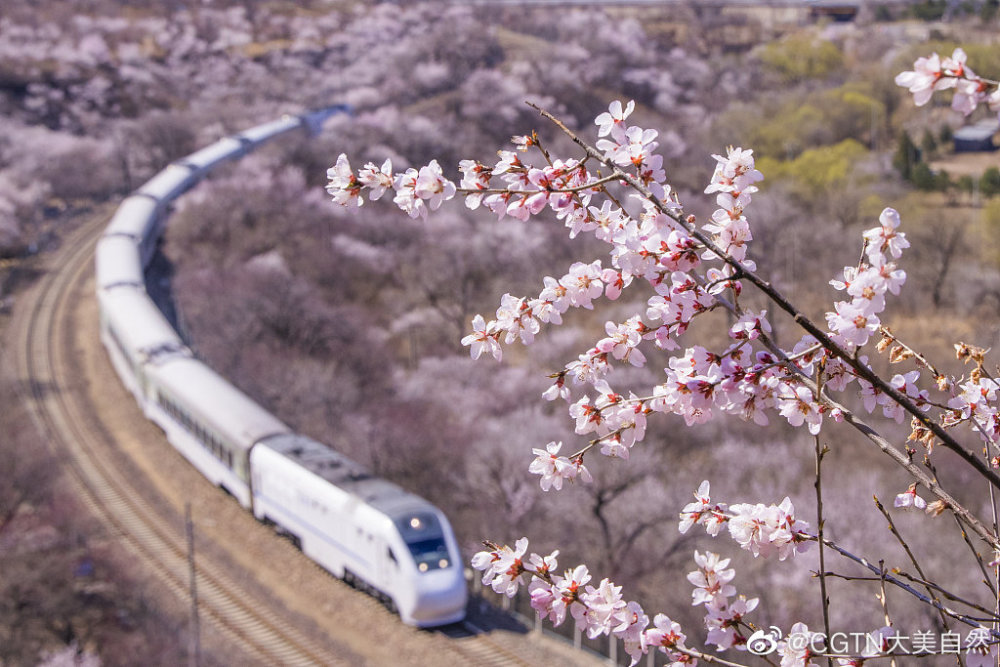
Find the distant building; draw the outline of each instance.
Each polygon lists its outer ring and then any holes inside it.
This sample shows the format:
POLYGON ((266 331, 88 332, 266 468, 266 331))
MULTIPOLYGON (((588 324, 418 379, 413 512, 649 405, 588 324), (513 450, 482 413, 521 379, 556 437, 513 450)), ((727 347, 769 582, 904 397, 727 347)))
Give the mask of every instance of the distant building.
POLYGON ((955 152, 971 152, 994 151, 998 149, 993 140, 1000 128, 1000 121, 994 118, 963 127, 955 131, 953 136, 955 152))
POLYGON ((852 21, 856 16, 860 8, 860 2, 847 0, 811 0, 808 2, 810 9, 810 15, 812 19, 827 18, 840 22, 845 22, 852 21))

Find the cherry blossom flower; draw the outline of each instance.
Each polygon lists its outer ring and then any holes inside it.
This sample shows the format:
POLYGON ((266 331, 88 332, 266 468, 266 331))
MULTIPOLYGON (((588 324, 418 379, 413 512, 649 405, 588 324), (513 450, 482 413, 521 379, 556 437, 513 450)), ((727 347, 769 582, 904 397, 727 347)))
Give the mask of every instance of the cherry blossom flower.
POLYGON ((704 480, 694 495, 696 499, 694 503, 690 503, 683 508, 680 515, 679 532, 685 534, 692 526, 697 524, 705 526, 708 533, 713 536, 717 535, 723 524, 729 519, 726 515, 726 506, 722 504, 713 504, 710 497, 710 481, 704 480))
POLYGON ((581 590, 592 578, 586 565, 579 565, 571 570, 567 569, 561 577, 557 575, 553 576, 553 591, 556 595, 551 606, 550 617, 557 625, 562 623, 566 616, 567 610, 579 623, 584 617, 586 607, 582 604, 574 604, 580 600, 581 590))
POLYGON ((904 234, 895 231, 901 225, 899 213, 895 209, 887 208, 882 211, 879 219, 882 226, 866 230, 863 235, 868 244, 867 251, 869 261, 875 263, 876 259, 873 255, 889 254, 894 258, 899 258, 903 250, 910 245, 904 234))
POLYGON ((413 186, 415 196, 428 201, 428 205, 431 210, 437 210, 443 202, 453 197, 456 192, 456 185, 444 177, 442 170, 435 159, 428 164, 420 168, 413 186))
POLYGON ((334 201, 343 206, 353 205, 360 207, 363 203, 363 199, 359 196, 363 187, 351 169, 348 159, 345 154, 340 154, 335 165, 327 171, 328 184, 325 189, 332 197, 334 201))
POLYGON ((624 323, 618 324, 608 321, 605 326, 608 337, 601 340, 595 346, 599 351, 611 354, 615 359, 626 360, 633 366, 640 367, 644 365, 645 355, 637 348, 642 339, 641 333, 645 330, 639 316, 634 316, 624 323))
POLYGON ((596 589, 588 584, 584 593, 579 596, 585 607, 581 620, 585 623, 587 636, 592 639, 602 635, 608 635, 619 624, 618 615, 628 606, 621 596, 622 587, 615 584, 605 577, 596 589))
POLYGON ((657 614, 654 618, 653 627, 645 631, 645 643, 650 647, 655 647, 661 652, 667 655, 670 667, 697 663, 691 657, 674 649, 684 648, 686 636, 682 631, 681 626, 664 614, 657 614))
POLYGON ((842 301, 835 304, 836 312, 830 312, 826 314, 827 323, 834 335, 836 342, 855 348, 863 347, 877 330, 881 322, 876 315, 867 312, 859 305, 842 301))
POLYGON ((649 620, 642 607, 637 602, 631 601, 617 615, 618 625, 611 630, 615 636, 622 639, 626 653, 631 657, 631 666, 636 665, 647 650, 648 642, 644 632, 649 624, 649 620))
POLYGON ((740 625, 743 617, 755 610, 759 602, 758 598, 748 599, 741 594, 736 600, 730 601, 726 599, 708 602, 705 606, 707 613, 704 620, 707 630, 706 643, 717 646, 718 651, 725 650, 736 646, 743 647, 746 643, 747 637, 742 634, 740 625))
POLYGON ((601 296, 604 288, 602 277, 602 272, 600 259, 588 264, 577 262, 571 265, 568 272, 559 282, 566 291, 566 297, 573 306, 593 309, 592 300, 601 296))
POLYGON ((967 667, 995 667, 1000 656, 1000 648, 994 643, 988 650, 982 649, 970 649, 964 654, 965 658, 965 663, 967 667))
POLYGON ((727 598, 736 594, 736 588, 729 583, 735 576, 735 569, 726 569, 731 559, 721 559, 718 554, 708 552, 702 554, 695 550, 694 557, 699 569, 688 574, 687 579, 695 587, 692 593, 692 605, 722 602, 727 598))
POLYGON ((532 450, 536 457, 529 466, 529 472, 540 475, 540 486, 543 491, 547 491, 551 488, 561 490, 564 480, 572 481, 576 477, 578 469, 567 457, 557 456, 563 442, 552 442, 547 445, 545 450, 537 449, 532 450))
POLYGON ((743 548, 749 551, 755 556, 768 557, 775 554, 780 561, 808 549, 811 543, 806 533, 809 527, 806 522, 795 519, 793 505, 787 496, 779 505, 747 504, 730 505, 729 510, 731 517, 727 523, 731 537, 743 548))
POLYGON ((705 190, 706 195, 716 192, 726 192, 735 193, 752 192, 757 189, 752 184, 763 180, 763 175, 756 169, 752 149, 746 149, 729 147, 726 157, 718 155, 711 156, 717 161, 716 167, 709 186, 705 190))
POLYGON ((473 556, 471 563, 474 568, 483 571, 482 584, 491 586, 496 593, 512 597, 523 582, 522 576, 525 571, 522 561, 522 557, 527 549, 528 543, 527 538, 522 538, 516 541, 514 550, 505 545, 494 550, 479 552, 473 556))
POLYGON ((412 218, 426 218, 427 212, 423 199, 416 195, 416 185, 419 172, 413 168, 408 168, 405 172, 396 175, 393 186, 396 193, 393 201, 398 207, 412 218))
POLYGON ((816 402, 811 391, 806 387, 800 386, 785 386, 791 393, 784 393, 776 398, 776 403, 782 416, 786 417, 789 424, 796 427, 807 424, 809 432, 814 435, 820 432, 822 424, 822 416, 821 405, 816 402))
POLYGON ((946 89, 955 85, 954 79, 946 76, 942 66, 941 60, 937 53, 933 53, 930 57, 920 57, 914 64, 914 71, 905 71, 896 76, 895 83, 900 86, 908 88, 914 96, 914 103, 918 106, 922 106, 929 101, 934 91, 946 89))
POLYGON ((623 132, 612 132, 613 142, 602 138, 594 146, 599 150, 604 151, 606 157, 620 166, 640 166, 652 159, 652 152, 659 146, 655 140, 658 134, 655 130, 633 126, 628 128, 623 132))
POLYGON ((471 194, 466 194, 465 203, 468 208, 474 210, 480 206, 484 195, 481 191, 489 188, 491 169, 473 160, 462 160, 459 165, 463 178, 459 186, 464 190, 472 190, 471 194))
POLYGON ((369 199, 372 201, 378 200, 384 193, 388 189, 392 187, 393 183, 392 165, 390 159, 386 159, 383 163, 381 167, 377 167, 372 163, 367 163, 362 170, 359 171, 357 180, 364 186, 369 188, 369 199))
POLYGON ((749 311, 744 313, 730 329, 729 332, 730 337, 739 340, 756 340, 762 332, 767 333, 771 333, 771 327, 769 322, 766 317, 766 310, 762 310, 758 312, 749 311))
POLYGON ((599 127, 597 136, 602 137, 610 134, 615 126, 622 126, 624 122, 633 111, 635 107, 634 101, 629 101, 623 109, 621 101, 615 100, 610 103, 609 112, 605 112, 597 116, 595 123, 599 127))
POLYGON ((815 665, 810 659, 815 648, 821 648, 823 644, 823 634, 811 632, 806 624, 798 622, 792 626, 786 638, 778 642, 777 653, 781 658, 780 667, 811 667, 815 665))
POLYGON ((917 494, 916 488, 917 484, 915 482, 910 485, 906 491, 897 495, 894 501, 894 507, 906 509, 911 507, 918 510, 924 510, 928 507, 926 501, 917 494))
POLYGON ((488 351, 498 362, 502 360, 502 349, 497 339, 499 331, 494 320, 487 324, 481 315, 477 315, 473 318, 472 325, 473 332, 461 339, 461 344, 470 346, 470 352, 472 359, 478 359, 484 351, 488 351))

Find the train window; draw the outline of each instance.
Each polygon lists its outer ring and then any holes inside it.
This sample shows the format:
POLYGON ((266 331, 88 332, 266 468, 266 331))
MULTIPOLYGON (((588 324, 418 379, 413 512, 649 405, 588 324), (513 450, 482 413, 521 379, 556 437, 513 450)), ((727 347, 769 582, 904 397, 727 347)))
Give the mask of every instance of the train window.
POLYGON ((387 555, 389 559, 394 565, 398 565, 398 561, 391 547, 387 547, 387 555))
POLYGON ((425 538, 431 535, 440 534, 441 530, 437 518, 434 514, 427 512, 421 512, 397 517, 395 522, 401 533, 405 541, 410 542, 425 538))
POLYGON ((408 542, 407 544, 420 572, 425 572, 435 569, 443 569, 451 566, 451 561, 444 538, 440 536, 423 540, 408 542))

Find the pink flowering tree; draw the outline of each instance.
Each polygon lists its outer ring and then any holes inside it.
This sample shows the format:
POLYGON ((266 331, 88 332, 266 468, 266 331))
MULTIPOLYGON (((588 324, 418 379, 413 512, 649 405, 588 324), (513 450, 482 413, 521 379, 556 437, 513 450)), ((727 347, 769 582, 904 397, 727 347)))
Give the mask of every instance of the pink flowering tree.
MULTIPOLYGON (((533 107, 577 147, 574 156, 556 156, 537 132, 513 138, 513 150, 500 150, 497 163, 462 160, 457 184, 436 161, 396 174, 390 160, 354 169, 343 154, 330 169, 328 191, 336 203, 354 207, 386 196, 412 218, 425 219, 452 198, 462 197, 468 209, 485 209, 501 220, 549 215, 567 226, 570 237, 591 235, 607 247, 606 259, 580 259, 544 278, 537 295, 504 294, 493 317, 475 316, 464 340, 473 358, 502 359, 505 346, 530 344, 572 309, 596 310, 628 293, 642 293, 635 311, 608 320, 592 345, 554 374, 543 399, 564 402, 581 443, 536 443, 527 468, 545 492, 594 481, 588 463, 597 455, 626 461, 646 437, 648 421, 675 414, 690 427, 728 416, 762 426, 776 419, 801 430, 815 445, 816 517, 802 518, 790 497, 736 500, 715 498, 708 479, 694 489, 694 501, 677 509, 681 534, 698 529, 721 541, 726 536, 756 559, 794 562, 802 552, 817 551, 821 629, 797 622, 786 633, 768 626, 765 613, 723 553, 695 550, 691 572, 692 604, 705 610, 703 628, 684 628, 664 613, 649 614, 610 579, 593 575, 586 565, 561 566, 559 552, 532 553, 526 537, 509 546, 487 541, 471 562, 494 592, 511 597, 525 586, 538 615, 558 625, 571 619, 590 638, 608 634, 621 640, 634 665, 652 650, 665 654, 670 664, 745 664, 724 651, 741 651, 784 666, 813 664, 816 659, 847 666, 912 654, 941 657, 942 650, 912 651, 891 621, 885 590, 893 587, 933 610, 956 647, 954 658, 968 665, 994 664, 1000 639, 997 570, 1000 541, 994 495, 1000 487, 1000 383, 991 373, 984 350, 959 342, 955 347, 968 370, 962 377, 939 371, 929 358, 911 347, 883 322, 887 303, 904 288, 907 276, 901 262, 909 245, 900 214, 886 207, 858 241, 861 255, 829 281, 836 293, 823 319, 812 319, 774 286, 750 256, 752 200, 763 178, 750 149, 732 147, 715 158, 715 171, 704 190, 717 206, 704 220, 690 214, 669 181, 663 155, 672 153, 678 138, 632 124, 633 103, 614 102, 595 119, 596 139, 580 136, 543 108, 533 107), (980 592, 971 593, 928 578, 885 507, 875 501, 917 574, 891 570, 861 545, 839 544, 825 534, 822 463, 827 451, 818 438, 825 429, 851 427, 910 476, 909 487, 893 490, 895 510, 950 515, 961 528, 962 541, 943 548, 970 553, 984 580, 980 592), (828 565, 835 557, 859 565, 876 584, 887 622, 848 646, 836 642, 829 622, 828 565), (982 484, 977 501, 938 476, 934 451, 947 450, 982 484), (653 386, 626 386, 624 369, 652 364, 664 369, 653 386), (695 325, 726 343, 707 347, 687 333, 695 325), (789 344, 781 344, 774 332, 779 321, 782 330, 799 329, 789 344), (897 443, 893 423, 909 423, 909 439, 897 443)), ((998 83, 975 75, 960 49, 949 58, 922 58, 895 80, 924 105, 936 91, 953 90, 953 108, 968 115, 981 104, 1000 111, 998 83)))

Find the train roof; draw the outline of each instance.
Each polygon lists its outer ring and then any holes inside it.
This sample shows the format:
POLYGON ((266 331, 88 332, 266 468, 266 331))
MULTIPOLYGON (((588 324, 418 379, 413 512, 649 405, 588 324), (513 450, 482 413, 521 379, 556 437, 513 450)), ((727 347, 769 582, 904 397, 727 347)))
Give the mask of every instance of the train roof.
POLYGON ((159 390, 165 390, 170 399, 184 409, 190 417, 198 419, 246 449, 262 439, 278 434, 291 432, 289 427, 279 420, 244 393, 232 386, 228 381, 199 360, 192 358, 173 359, 167 363, 149 369, 149 375, 159 390))
POLYGON ((161 202, 171 201, 188 190, 197 182, 197 178, 193 173, 190 166, 179 163, 172 163, 156 174, 136 191, 139 194, 155 198, 161 202))
POLYGON ((114 324, 114 332, 121 344, 125 346, 130 354, 135 354, 148 360, 171 353, 189 355, 189 351, 177 333, 144 291, 126 287, 98 292, 103 314, 114 324))
POLYGON ((302 120, 297 116, 285 114, 280 119, 255 126, 233 136, 237 139, 241 139, 255 143, 265 141, 275 136, 302 126, 302 120))
POLYGON ((367 468, 325 445, 300 434, 290 433, 267 439, 263 444, 312 473, 349 493, 362 499, 367 504, 394 519, 420 512, 437 513, 437 508, 428 501, 405 490, 393 483, 372 474, 367 468))
POLYGON ((104 233, 105 236, 118 235, 124 235, 139 239, 144 239, 151 225, 155 223, 158 205, 157 201, 151 197, 139 195, 131 195, 125 199, 116 211, 104 233))
POLYGON ((117 286, 126 285, 145 289, 143 265, 139 249, 136 241, 130 237, 119 235, 101 237, 97 245, 95 251, 96 284, 99 289, 105 289, 117 286))
POLYGON ((242 156, 246 151, 245 143, 234 137, 225 137, 187 156, 176 161, 177 164, 193 167, 201 171, 207 171, 222 163, 242 156))

